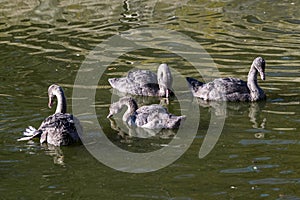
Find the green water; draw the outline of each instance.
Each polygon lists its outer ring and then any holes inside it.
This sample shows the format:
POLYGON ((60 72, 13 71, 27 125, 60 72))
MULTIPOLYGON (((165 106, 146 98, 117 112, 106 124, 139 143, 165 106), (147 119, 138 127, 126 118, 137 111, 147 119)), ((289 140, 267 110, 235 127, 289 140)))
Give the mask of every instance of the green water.
MULTIPOLYGON (((300 199, 300 181, 299 168, 300 142, 299 138, 300 120, 299 108, 300 100, 300 4, 296 1, 255 1, 251 0, 211 1, 77 1, 11 1, 1 0, 0 5, 0 139, 0 178, 0 199, 177 199, 300 199), (157 171, 146 173, 125 173, 111 168, 96 159, 83 145, 55 148, 35 142, 16 142, 28 125, 38 127, 43 119, 55 111, 47 108, 47 89, 50 84, 57 83, 63 87, 67 97, 69 112, 72 112, 72 97, 76 75, 89 54, 96 46, 108 40, 111 36, 120 35, 139 28, 151 28, 163 30, 172 30, 190 37, 203 47, 209 54, 218 68, 221 77, 237 77, 245 80, 251 63, 254 57, 261 56, 266 59, 266 81, 259 80, 259 84, 267 94, 267 101, 258 103, 230 103, 224 111, 218 104, 205 105, 194 99, 185 99, 193 106, 200 107, 200 120, 197 134, 188 150, 175 162, 157 171), (198 157, 199 151, 204 142, 212 115, 223 115, 226 113, 225 124, 213 149, 203 159, 198 157)), ((106 117, 111 100, 119 97, 112 95, 107 79, 111 77, 120 76, 135 67, 148 69, 155 71, 159 63, 165 62, 183 76, 190 76, 201 79, 201 76, 187 60, 169 51, 158 49, 145 48, 125 53, 114 61, 103 73, 97 87, 94 105, 99 123, 109 140, 121 148, 131 152, 150 152, 167 146, 174 136, 145 138, 129 137, 112 128, 109 121, 106 117)), ((175 99, 166 107, 174 113, 180 114, 180 100, 175 99)), ((174 48, 184 46, 177 41, 168 42, 167 46, 174 48)), ((126 44, 121 44, 116 50, 126 50, 126 44)), ((154 98, 143 103, 160 103, 154 98)), ((196 67, 203 67, 200 60, 196 67)), ((192 50, 186 49, 186 53, 192 50)))

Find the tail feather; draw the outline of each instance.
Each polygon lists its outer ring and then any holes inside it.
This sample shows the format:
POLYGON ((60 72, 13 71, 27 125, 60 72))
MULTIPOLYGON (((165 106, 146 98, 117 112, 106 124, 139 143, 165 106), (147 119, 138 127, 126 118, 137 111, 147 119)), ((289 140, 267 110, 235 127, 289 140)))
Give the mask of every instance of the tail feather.
POLYGON ((39 134, 40 136, 41 131, 38 130, 31 126, 27 127, 29 128, 26 128, 24 132, 23 131, 23 135, 26 136, 18 139, 16 140, 18 141, 27 141, 32 139, 38 136, 39 134))
POLYGON ((108 80, 109 84, 113 87, 115 87, 114 84, 115 78, 109 78, 108 80))
POLYGON ((204 83, 199 81, 195 79, 190 77, 186 77, 186 79, 190 86, 194 89, 195 89, 202 86, 204 83))
POLYGON ((24 136, 34 136, 36 131, 36 129, 34 127, 30 126, 28 128, 27 127, 23 133, 24 136))
POLYGON ((34 137, 31 136, 27 136, 29 137, 23 137, 16 140, 18 141, 27 141, 32 139, 34 137))
POLYGON ((181 116, 172 116, 170 121, 172 122, 168 125, 168 128, 172 128, 171 129, 175 128, 179 128, 179 127, 181 124, 186 118, 186 116, 185 115, 181 116))

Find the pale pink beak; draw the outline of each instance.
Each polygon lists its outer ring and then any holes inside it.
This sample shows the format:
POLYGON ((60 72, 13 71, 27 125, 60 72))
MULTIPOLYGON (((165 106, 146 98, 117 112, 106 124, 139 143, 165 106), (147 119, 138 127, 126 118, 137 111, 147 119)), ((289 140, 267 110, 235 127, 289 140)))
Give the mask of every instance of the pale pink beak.
POLYGON ((49 95, 49 99, 48 106, 50 108, 52 108, 53 104, 53 98, 50 96, 49 95))
POLYGON ((265 73, 263 72, 259 72, 260 74, 261 79, 263 80, 267 79, 265 77, 265 73))

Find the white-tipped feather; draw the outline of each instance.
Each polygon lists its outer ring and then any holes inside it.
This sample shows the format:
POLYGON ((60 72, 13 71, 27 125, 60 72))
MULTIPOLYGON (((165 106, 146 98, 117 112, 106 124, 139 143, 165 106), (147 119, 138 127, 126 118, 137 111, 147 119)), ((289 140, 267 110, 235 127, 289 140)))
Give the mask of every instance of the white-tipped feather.
POLYGON ((27 136, 29 137, 23 137, 18 139, 17 141, 27 141, 32 139, 32 136, 27 136))
POLYGON ((27 127, 23 133, 24 136, 27 136, 32 137, 35 133, 36 129, 34 127, 30 126, 28 128, 27 127))

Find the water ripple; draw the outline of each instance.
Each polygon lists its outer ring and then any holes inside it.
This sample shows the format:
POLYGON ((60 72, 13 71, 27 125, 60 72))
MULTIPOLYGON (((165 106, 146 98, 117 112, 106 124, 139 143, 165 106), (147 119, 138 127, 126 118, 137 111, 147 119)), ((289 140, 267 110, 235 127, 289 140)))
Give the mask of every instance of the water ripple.
POLYGON ((296 184, 300 183, 300 178, 264 178, 266 179, 261 179, 249 181, 249 184, 254 185, 260 184, 261 185, 265 184, 269 185, 286 184, 296 184))
POLYGON ((259 172, 262 170, 260 169, 273 168, 277 168, 280 166, 278 165, 256 165, 254 166, 250 166, 243 168, 226 169, 219 171, 222 173, 242 173, 255 172, 259 172))
POLYGON ((274 145, 281 145, 296 144, 300 144, 300 142, 297 140, 283 140, 277 139, 265 140, 261 139, 257 140, 247 139, 242 139, 244 140, 240 140, 239 143, 246 146, 249 145, 257 145, 261 144, 274 145))
MULTIPOLYGON (((300 38, 300 28, 299 3, 295 1, 279 1, 275 2, 258 0, 202 1, 157 1, 153 0, 139 1, 121 1, 117 0, 103 1, 64 1, 34 0, 16 1, 2 0, 0 4, 1 9, 0 22, 0 65, 1 97, 0 106, 0 130, 1 150, 4 154, 2 171, 5 181, 1 195, 5 198, 19 199, 24 198, 56 198, 61 194, 67 199, 94 196, 107 200, 111 194, 119 198, 164 199, 211 199, 213 194, 217 194, 226 199, 229 195, 244 196, 250 194, 249 198, 269 197, 274 199, 284 191, 286 198, 296 198, 290 186, 299 184, 295 162, 298 156, 299 108, 300 58, 299 54, 300 38), (250 109, 254 106, 248 103, 235 106, 228 104, 226 123, 220 140, 211 154, 204 159, 197 159, 200 143, 196 145, 205 136, 207 125, 214 108, 201 108, 201 120, 196 142, 183 157, 170 167, 151 174, 143 174, 135 175, 118 173, 97 162, 87 153, 83 155, 72 148, 64 148, 65 165, 58 167, 44 154, 56 155, 52 151, 42 148, 39 142, 19 143, 15 140, 20 137, 24 128, 30 124, 38 126, 44 118, 54 111, 47 108, 47 87, 53 83, 60 83, 64 88, 70 104, 74 80, 82 62, 95 46, 110 37, 140 27, 150 27, 175 30, 190 37, 200 44, 211 56, 219 69, 221 77, 235 77, 246 80, 253 57, 262 56, 266 59, 266 81, 258 80, 267 95, 267 100, 260 109, 250 109), (249 165, 243 155, 254 159, 254 163, 265 163, 260 165, 249 165), (257 184, 268 185, 279 184, 265 192, 266 185, 255 190, 257 184), (235 163, 228 162, 228 154, 224 153, 214 154, 224 146, 229 154, 229 160, 235 163), (224 188, 229 179, 234 182, 228 193, 224 188), (243 190, 244 183, 254 185, 243 190), (182 172, 181 166, 186 166, 186 171, 182 172), (275 157, 272 151, 272 147, 277 152, 275 157), (88 190, 76 190, 79 188, 88 188, 88 190), (278 175, 290 178, 277 178, 278 175), (125 188, 123 179, 128 182, 125 188), (260 179, 267 174, 269 178, 260 179), (10 188, 19 188, 16 192, 10 188)), ((145 68, 153 70, 154 63, 166 62, 178 70, 184 76, 201 78, 199 73, 185 60, 171 53, 158 49, 142 49, 124 55, 117 59, 103 75, 98 87, 88 89, 97 89, 96 109, 102 112, 98 115, 100 123, 107 124, 102 114, 107 111, 111 93, 108 89, 107 77, 120 76, 133 67, 145 68)), ((173 48, 186 47, 188 54, 198 55, 198 52, 187 45, 178 41, 173 41, 164 44, 173 48)), ((135 140, 136 146, 140 146, 146 150, 155 148, 148 143, 135 140)), ((105 127, 110 138, 118 138, 109 127, 105 127)), ((97 63, 100 52, 95 52, 91 65, 97 63)), ((205 63, 198 62, 196 66, 206 70, 205 63)), ((122 44, 114 50, 123 50, 122 44)), ((119 139, 115 139, 115 143, 122 144, 119 139)), ((217 78, 213 73, 211 78, 217 78)))

